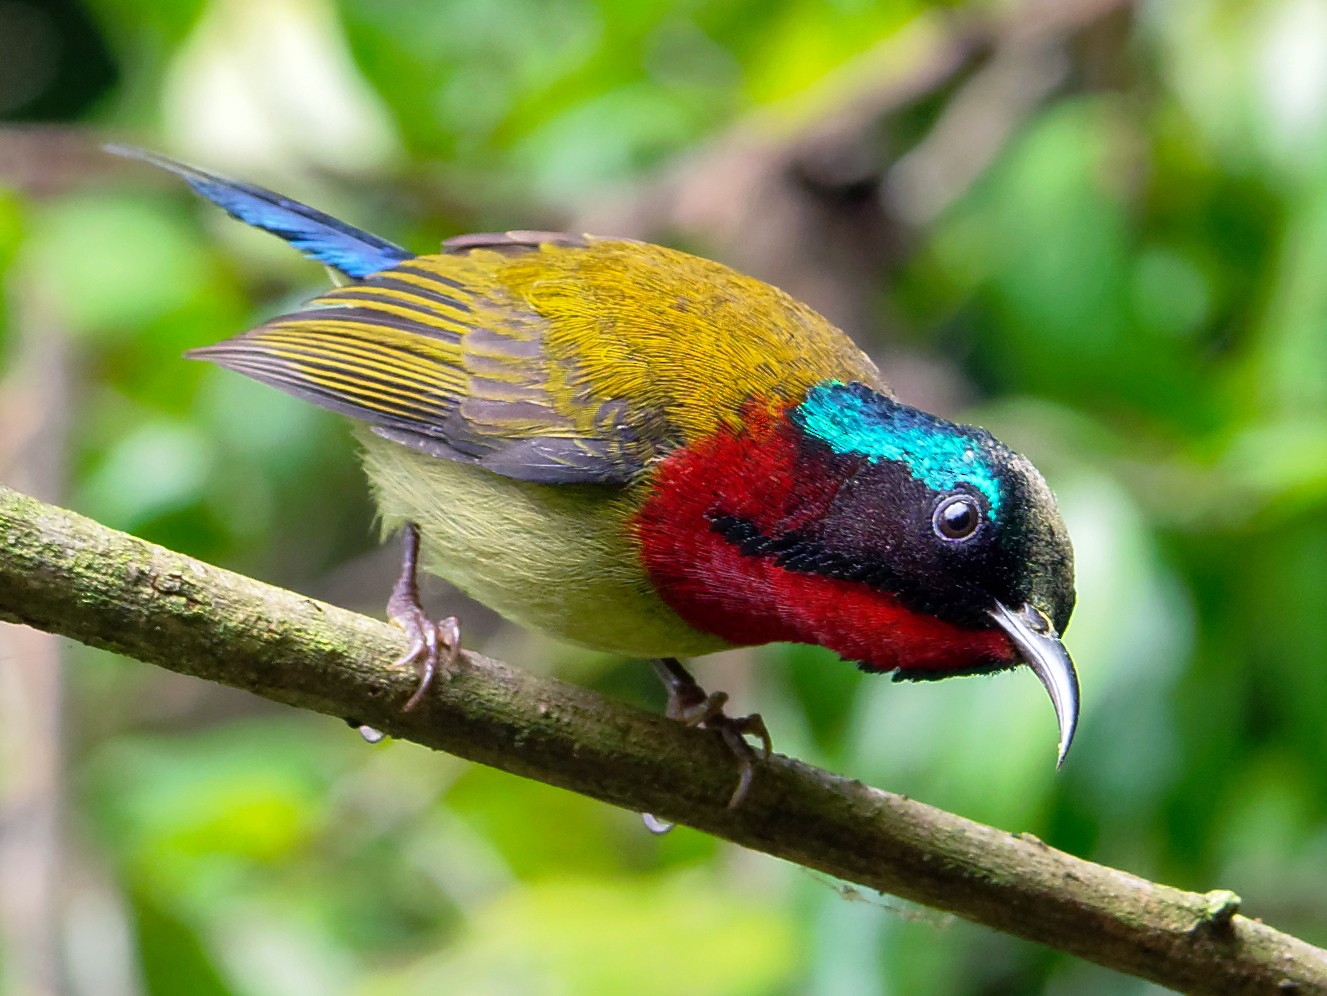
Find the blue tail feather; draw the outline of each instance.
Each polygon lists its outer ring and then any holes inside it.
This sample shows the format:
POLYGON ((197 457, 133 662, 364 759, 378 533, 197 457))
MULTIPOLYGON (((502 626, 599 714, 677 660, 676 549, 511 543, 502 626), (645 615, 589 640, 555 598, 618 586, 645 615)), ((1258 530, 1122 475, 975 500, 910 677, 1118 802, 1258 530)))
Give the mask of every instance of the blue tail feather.
POLYGON ((114 154, 138 159, 179 175, 199 194, 227 211, 232 217, 283 238, 310 258, 330 266, 354 278, 362 278, 415 256, 400 246, 361 230, 305 205, 254 185, 227 180, 152 152, 128 146, 108 145, 105 150, 114 154))

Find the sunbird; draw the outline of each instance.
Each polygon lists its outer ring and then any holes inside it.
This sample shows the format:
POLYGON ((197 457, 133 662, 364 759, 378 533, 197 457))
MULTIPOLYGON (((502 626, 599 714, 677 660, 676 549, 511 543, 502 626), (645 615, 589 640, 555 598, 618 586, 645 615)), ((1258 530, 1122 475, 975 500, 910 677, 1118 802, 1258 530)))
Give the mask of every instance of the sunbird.
POLYGON ((1077 672, 1060 639, 1075 603, 1071 541, 1053 495, 1037 468, 982 429, 953 423, 897 401, 872 361, 831 322, 776 288, 704 258, 638 241, 531 231, 456 236, 423 256, 256 185, 231 181, 143 150, 108 147, 172 172, 236 219, 278 236, 345 279, 298 310, 191 353, 353 419, 384 527, 404 530, 404 557, 387 612, 410 642, 398 665, 415 667, 419 683, 404 709, 421 702, 435 674, 455 667, 461 640, 456 618, 433 621, 420 605, 415 577, 422 550, 425 567, 517 624, 584 647, 652 660, 669 691, 668 716, 719 732, 737 757, 742 775, 729 804, 738 806, 750 786, 757 758, 744 736, 770 737, 759 716, 728 717, 725 693, 705 694, 677 658, 780 641, 823 645, 866 671, 917 680, 998 671, 1026 662, 1047 690, 1057 715, 1061 764, 1073 739, 1079 707, 1077 672))

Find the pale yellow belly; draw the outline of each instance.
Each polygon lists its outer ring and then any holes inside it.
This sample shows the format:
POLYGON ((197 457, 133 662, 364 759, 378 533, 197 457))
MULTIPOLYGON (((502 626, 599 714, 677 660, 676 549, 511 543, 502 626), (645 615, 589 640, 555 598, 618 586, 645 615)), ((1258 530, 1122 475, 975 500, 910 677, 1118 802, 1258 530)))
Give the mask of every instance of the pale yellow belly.
POLYGON ((692 656, 729 648, 728 642, 692 629, 654 593, 626 531, 622 489, 596 485, 543 485, 509 479, 476 467, 433 457, 384 440, 357 425, 356 433, 364 449, 364 463, 386 526, 392 530, 405 521, 417 522, 423 534, 425 567, 514 622, 570 643, 631 656, 692 656))

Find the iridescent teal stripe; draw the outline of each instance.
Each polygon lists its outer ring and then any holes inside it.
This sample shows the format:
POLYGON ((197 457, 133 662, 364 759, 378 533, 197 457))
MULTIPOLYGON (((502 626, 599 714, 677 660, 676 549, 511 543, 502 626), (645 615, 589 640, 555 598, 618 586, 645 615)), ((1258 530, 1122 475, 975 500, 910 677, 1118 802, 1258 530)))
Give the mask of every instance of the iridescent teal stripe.
POLYGON ((952 491, 960 482, 972 486, 989 500, 989 518, 996 519, 1001 499, 998 478, 984 456, 984 444, 990 437, 980 430, 959 426, 884 397, 860 385, 832 381, 814 387, 796 411, 797 420, 808 434, 825 442, 835 453, 857 455, 875 462, 885 460, 904 464, 912 476, 938 492, 952 491))

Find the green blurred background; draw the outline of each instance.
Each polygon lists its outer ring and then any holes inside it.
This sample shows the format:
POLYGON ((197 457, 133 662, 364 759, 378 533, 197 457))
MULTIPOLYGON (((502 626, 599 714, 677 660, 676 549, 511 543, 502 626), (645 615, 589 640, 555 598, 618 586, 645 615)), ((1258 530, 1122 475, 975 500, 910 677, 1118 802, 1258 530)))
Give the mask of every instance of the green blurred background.
MULTIPOLYGON (((1084 712, 1076 749, 1057 775, 1053 714, 1030 673, 902 687, 801 647, 722 655, 697 666, 702 680, 766 716, 781 751, 1094 859, 1189 889, 1234 888, 1250 914, 1323 945, 1327 938, 1327 7, 1315 0, 1213 4, 1198 0, 948 3, 785 0, 0 0, 0 479, 181 551, 368 612, 380 614, 397 552, 380 549, 347 428, 338 418, 180 354, 239 331, 325 287, 322 270, 196 201, 177 182, 98 152, 102 140, 135 142, 297 196, 422 252, 460 231, 550 227, 647 238, 698 251, 775 282, 827 312, 878 358, 904 400, 985 425, 1036 461, 1059 494, 1079 555, 1079 607, 1066 638, 1082 673, 1084 712)), ((367 745, 341 724, 11 628, 0 638, 0 993, 913 994, 1142 993, 1154 987, 683 830, 651 837, 635 815, 405 744, 367 745)), ((439 611, 460 606, 470 647, 654 708, 662 704, 648 667, 560 647, 513 629, 435 582, 425 596, 439 611)))

